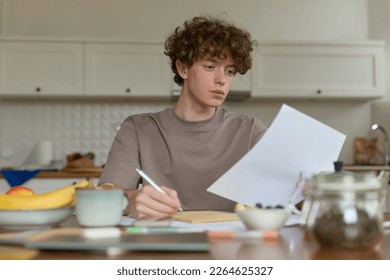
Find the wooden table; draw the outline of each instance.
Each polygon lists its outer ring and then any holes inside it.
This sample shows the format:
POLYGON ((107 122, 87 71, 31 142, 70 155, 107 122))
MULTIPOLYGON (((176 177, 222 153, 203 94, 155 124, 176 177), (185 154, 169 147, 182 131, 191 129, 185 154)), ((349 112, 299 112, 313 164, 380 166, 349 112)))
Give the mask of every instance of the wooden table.
MULTIPOLYGON (((199 260, 220 259, 224 260, 247 259, 263 259, 272 260, 276 259, 283 260, 330 259, 371 260, 390 259, 390 229, 384 230, 384 234, 380 242, 376 248, 372 250, 346 250, 326 249, 320 248, 316 242, 310 236, 302 226, 285 227, 281 230, 279 239, 268 240, 256 239, 237 239, 216 241, 210 242, 210 250, 207 252, 172 252, 126 251, 119 254, 108 254, 103 252, 81 251, 41 251, 32 259, 43 260, 83 260, 87 259, 96 260, 103 260, 107 259, 118 260, 199 260)), ((73 226, 77 223, 73 217, 61 225, 64 227, 73 226)), ((390 213, 385 213, 386 220, 390 220, 390 213)))

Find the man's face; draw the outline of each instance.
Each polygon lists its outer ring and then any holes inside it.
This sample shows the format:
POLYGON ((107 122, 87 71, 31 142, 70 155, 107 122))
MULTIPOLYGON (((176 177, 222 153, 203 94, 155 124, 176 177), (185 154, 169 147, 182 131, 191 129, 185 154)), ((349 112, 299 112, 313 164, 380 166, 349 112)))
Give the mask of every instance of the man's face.
POLYGON ((228 58, 224 60, 207 57, 197 60, 191 67, 187 69, 187 75, 184 79, 184 85, 186 92, 192 100, 203 106, 208 106, 215 107, 221 105, 226 98, 229 91, 236 72, 232 59, 228 57, 228 58))

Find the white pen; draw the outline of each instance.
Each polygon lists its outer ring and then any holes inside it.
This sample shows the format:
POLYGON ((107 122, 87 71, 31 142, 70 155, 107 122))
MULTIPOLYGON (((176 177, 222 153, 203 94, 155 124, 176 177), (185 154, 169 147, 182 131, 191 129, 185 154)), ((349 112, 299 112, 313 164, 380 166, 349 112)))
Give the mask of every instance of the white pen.
MULTIPOLYGON (((155 188, 155 189, 161 193, 166 194, 160 187, 160 186, 155 183, 146 173, 141 170, 137 168, 136 169, 136 170, 142 178, 143 178, 148 182, 149 182, 151 186, 155 188)), ((184 210, 180 207, 179 210, 181 212, 184 210)))

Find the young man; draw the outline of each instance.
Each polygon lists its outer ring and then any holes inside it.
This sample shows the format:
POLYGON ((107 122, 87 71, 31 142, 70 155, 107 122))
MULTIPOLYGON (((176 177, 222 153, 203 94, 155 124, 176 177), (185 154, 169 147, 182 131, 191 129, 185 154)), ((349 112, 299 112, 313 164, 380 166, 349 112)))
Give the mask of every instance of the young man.
POLYGON ((108 183, 123 187, 130 203, 124 213, 136 218, 151 217, 166 217, 178 211, 181 207, 185 210, 234 210, 235 203, 207 191, 208 187, 246 154, 261 137, 267 128, 259 120, 245 115, 230 112, 220 107, 228 95, 235 73, 245 74, 251 67, 251 54, 253 43, 249 33, 227 22, 207 17, 195 17, 190 21, 186 21, 182 27, 178 27, 165 43, 165 54, 170 57, 175 82, 182 87, 180 96, 175 106, 156 113, 147 113, 130 116, 122 124, 114 140, 99 184, 108 183), (164 190, 165 194, 157 191, 138 175, 136 168, 142 169, 164 190), (137 185, 142 182, 143 187, 137 190, 137 185))

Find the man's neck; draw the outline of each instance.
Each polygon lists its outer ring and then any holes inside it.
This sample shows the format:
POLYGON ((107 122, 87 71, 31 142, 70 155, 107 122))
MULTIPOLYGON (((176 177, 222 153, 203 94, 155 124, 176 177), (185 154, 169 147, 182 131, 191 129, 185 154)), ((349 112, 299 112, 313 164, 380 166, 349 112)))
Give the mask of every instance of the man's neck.
POLYGON ((173 109, 176 115, 180 118, 187 121, 201 121, 209 119, 215 114, 217 108, 215 107, 208 107, 196 106, 196 104, 190 103, 185 101, 179 97, 179 99, 173 109))

